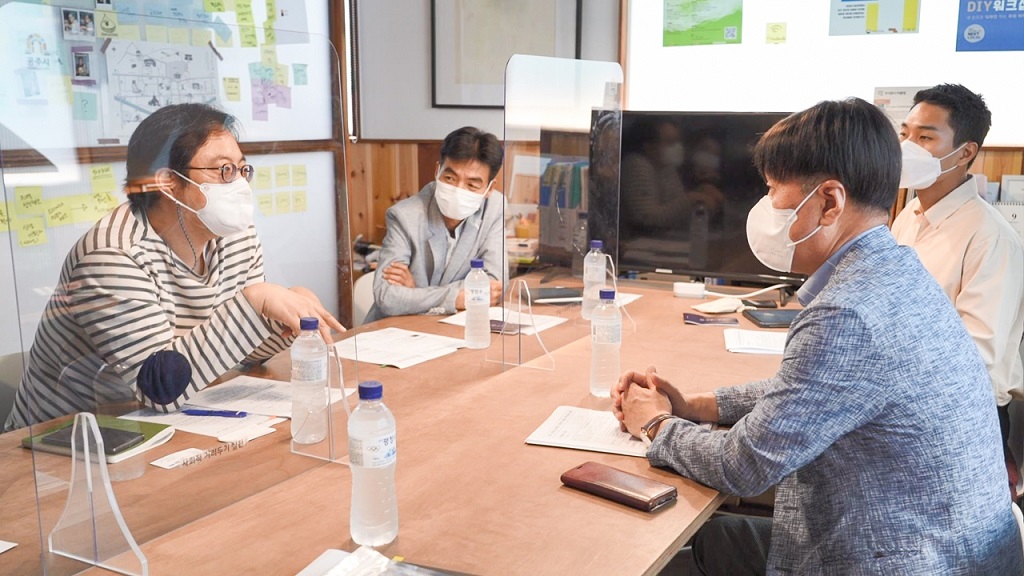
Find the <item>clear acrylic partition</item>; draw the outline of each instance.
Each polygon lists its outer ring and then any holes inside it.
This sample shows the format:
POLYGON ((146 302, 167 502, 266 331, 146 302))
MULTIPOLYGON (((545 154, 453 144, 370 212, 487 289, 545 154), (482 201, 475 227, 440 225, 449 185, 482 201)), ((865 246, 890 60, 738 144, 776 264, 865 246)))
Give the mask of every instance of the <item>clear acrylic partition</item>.
MULTIPOLYGON (((184 325, 198 312, 178 308, 173 315, 152 285, 114 286, 101 304, 78 298, 84 283, 62 280, 66 257, 99 220, 125 203, 127 141, 142 120, 164 105, 206 103, 236 116, 238 137, 246 163, 254 166, 255 227, 263 247, 248 262, 262 263, 267 283, 308 288, 336 318, 349 317, 342 303, 351 301, 351 255, 347 239, 347 209, 338 52, 328 39, 328 3, 228 2, 213 0, 67 0, 50 3, 0 0, 0 170, 4 203, 0 204, 0 298, 2 386, 18 380, 23 356, 36 393, 22 393, 19 406, 32 425, 0 434, 0 538, 20 545, 2 556, 3 572, 75 574, 97 560, 76 549, 88 541, 123 573, 146 573, 145 559, 120 562, 119 556, 134 556, 123 535, 141 546, 184 525, 323 464, 324 460, 294 454, 287 422, 276 425, 274 433, 250 439, 264 418, 195 417, 179 426, 171 440, 89 475, 92 493, 109 494, 109 505, 121 515, 93 512, 74 497, 72 471, 97 467, 95 446, 76 457, 22 448, 22 440, 69 423, 76 413, 95 414, 100 421, 140 409, 137 379, 149 352, 164 350, 171 339, 194 342, 186 354, 151 366, 169 379, 180 377, 180 367, 224 364, 227 353, 214 335, 184 327, 158 335, 134 328, 130 314, 144 306, 184 325), (191 457, 169 470, 148 463, 185 448, 195 448, 191 457), (246 431, 191 432, 230 420, 246 431), (103 329, 67 339, 87 317, 103 329), (122 516, 124 530, 110 520, 122 516)), ((220 380, 240 375, 254 378, 243 391, 268 391, 271 379, 289 381, 287 351, 264 363, 240 363, 220 380)), ((344 445, 344 409, 336 402, 331 413, 344 445)), ((118 232, 107 227, 90 236, 99 243, 118 232)), ((209 257, 211 272, 203 278, 223 273, 209 257)), ((332 457, 348 451, 342 445, 331 451, 332 457)), ((231 346, 252 347, 239 337, 231 346)), ((219 296, 216 307, 232 299, 219 296)), ((348 360, 345 373, 355 376, 348 360)))
MULTIPOLYGON (((589 323, 581 318, 581 304, 571 293, 555 293, 553 303, 535 303, 541 291, 555 288, 582 289, 583 260, 593 239, 603 240, 607 254, 616 254, 618 223, 618 182, 623 71, 617 63, 515 55, 507 63, 505 81, 505 138, 504 189, 508 202, 505 218, 511 280, 502 311, 507 322, 524 325, 513 335, 499 335, 500 347, 492 343, 488 357, 506 364, 551 369, 554 363, 547 350, 567 341, 588 335, 589 323), (549 332, 543 326, 557 323, 567 324, 549 332)), ((612 267, 609 262, 607 284, 613 284, 612 267)))

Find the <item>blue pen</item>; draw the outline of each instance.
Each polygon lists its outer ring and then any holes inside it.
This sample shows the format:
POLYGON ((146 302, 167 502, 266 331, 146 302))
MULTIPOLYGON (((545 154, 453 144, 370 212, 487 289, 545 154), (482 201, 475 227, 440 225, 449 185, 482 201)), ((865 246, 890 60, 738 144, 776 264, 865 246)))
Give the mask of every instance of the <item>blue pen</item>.
POLYGON ((247 416, 247 413, 243 411, 217 410, 197 409, 185 409, 181 412, 186 415, 197 416, 216 416, 234 418, 243 418, 247 416))

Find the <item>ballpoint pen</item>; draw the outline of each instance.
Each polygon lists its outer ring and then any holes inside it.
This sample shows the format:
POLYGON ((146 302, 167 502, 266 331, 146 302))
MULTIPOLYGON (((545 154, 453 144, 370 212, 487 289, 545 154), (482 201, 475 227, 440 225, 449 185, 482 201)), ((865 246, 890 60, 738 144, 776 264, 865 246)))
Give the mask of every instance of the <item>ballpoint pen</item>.
POLYGON ((247 416, 247 413, 243 411, 219 410, 195 409, 185 409, 181 411, 184 414, 194 416, 216 416, 234 418, 243 418, 247 416))

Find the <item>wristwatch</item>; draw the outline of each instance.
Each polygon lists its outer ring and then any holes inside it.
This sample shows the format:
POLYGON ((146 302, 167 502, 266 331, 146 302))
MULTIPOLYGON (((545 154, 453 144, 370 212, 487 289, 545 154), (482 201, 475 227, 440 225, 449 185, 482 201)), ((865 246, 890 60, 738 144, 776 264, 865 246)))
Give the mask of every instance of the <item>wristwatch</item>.
POLYGON ((646 423, 641 429, 641 440, 648 445, 652 442, 659 425, 665 420, 675 418, 675 416, 669 413, 663 413, 656 416, 646 423))

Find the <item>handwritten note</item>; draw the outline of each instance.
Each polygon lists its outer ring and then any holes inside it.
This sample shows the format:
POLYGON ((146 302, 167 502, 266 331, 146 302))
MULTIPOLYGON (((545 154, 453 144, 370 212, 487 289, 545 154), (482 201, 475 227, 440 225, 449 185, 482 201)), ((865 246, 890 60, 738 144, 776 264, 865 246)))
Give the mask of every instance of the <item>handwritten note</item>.
POLYGON ((273 174, 270 167, 259 167, 256 169, 255 184, 255 189, 269 189, 273 187, 272 178, 273 174))
POLYGON ((275 84, 282 86, 287 86, 288 82, 288 75, 289 67, 286 65, 278 65, 274 67, 274 80, 275 84))
POLYGON ((146 42, 153 42, 168 43, 168 30, 166 26, 158 25, 150 25, 146 24, 146 42))
POLYGON ((296 164, 291 166, 292 184, 297 187, 302 186, 307 186, 307 167, 303 164, 296 164))
POLYGON ((275 168, 275 184, 278 188, 283 187, 291 186, 291 165, 277 165, 275 168))
POLYGON ((44 209, 42 197, 42 187, 38 186, 31 186, 29 187, 15 187, 15 213, 21 216, 32 215, 40 215, 44 213, 44 209))
POLYGON ((291 212, 291 194, 288 192, 278 192, 274 194, 275 203, 274 210, 275 214, 285 214, 291 212))
POLYGON ((225 94, 228 101, 240 101, 241 97, 240 83, 240 79, 236 77, 225 77, 223 80, 225 94))
POLYGON ((46 221, 49 227, 54 227, 71 224, 72 222, 71 213, 67 201, 62 198, 47 200, 45 203, 45 209, 46 221))
POLYGON ((213 37, 212 31, 205 29, 192 29, 192 44, 196 46, 201 46, 208 45, 211 41, 213 37))
POLYGON ((261 58, 261 62, 264 66, 275 67, 278 63, 276 46, 270 45, 263 45, 260 50, 261 58))
POLYGON ((301 190, 292 192, 292 212, 303 213, 307 211, 307 196, 305 190, 301 190))
POLYGON ((301 85, 308 85, 308 77, 307 64, 296 63, 292 65, 294 81, 294 85, 298 86, 301 85))
POLYGON ((264 40, 266 45, 272 45, 276 44, 276 31, 272 27, 272 22, 268 20, 264 29, 264 40))
POLYGON ((260 212, 263 216, 270 216, 274 214, 274 202, 273 193, 257 194, 257 205, 260 212))
POLYGON ((75 91, 73 95, 73 118, 77 120, 82 120, 93 121, 97 120, 97 113, 98 109, 97 100, 97 94, 88 92, 79 92, 75 91))
POLYGON ((224 0, 204 0, 203 4, 204 8, 207 12, 222 12, 226 11, 224 0))
POLYGON ((766 43, 771 44, 781 44, 786 43, 787 35, 787 25, 784 23, 768 23, 766 26, 766 43))
POLYGON ((47 237, 43 217, 34 217, 32 218, 17 218, 12 221, 12 225, 17 231, 18 240, 21 247, 39 246, 47 243, 47 237))
POLYGON ((190 28, 181 28, 175 27, 168 29, 168 42, 174 44, 190 44, 191 39, 190 28))
POLYGON ((111 192, 115 191, 117 187, 115 179, 112 165, 108 164, 96 165, 90 168, 92 189, 93 193, 100 192, 111 192))
POLYGON ((240 26, 239 29, 240 43, 241 47, 256 47, 258 43, 255 29, 248 26, 240 26))
POLYGON ((10 230, 10 217, 7 210, 7 204, 4 202, 0 202, 0 232, 5 232, 10 230))

